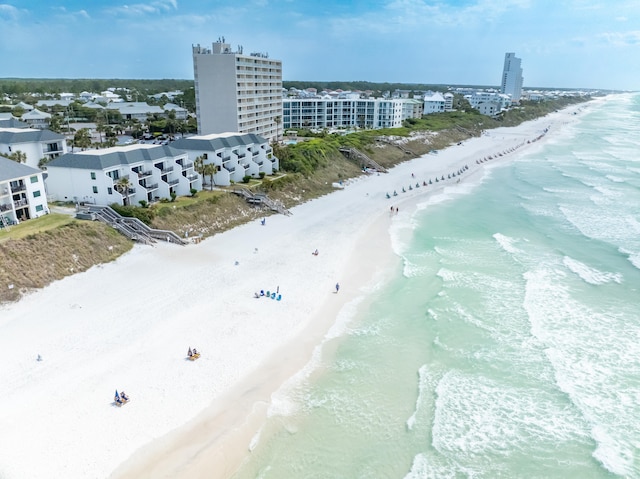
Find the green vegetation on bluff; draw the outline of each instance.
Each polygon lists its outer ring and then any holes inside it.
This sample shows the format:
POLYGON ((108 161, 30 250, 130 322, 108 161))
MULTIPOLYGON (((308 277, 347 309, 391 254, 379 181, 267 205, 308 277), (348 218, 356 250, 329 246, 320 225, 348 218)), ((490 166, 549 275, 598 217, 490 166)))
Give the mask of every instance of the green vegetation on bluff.
MULTIPOLYGON (((282 171, 270 178, 252 180, 246 187, 267 193, 271 199, 280 201, 288 208, 333 191, 332 183, 361 175, 361 166, 343 156, 339 148, 354 147, 362 151, 384 167, 390 167, 407 160, 481 134, 483 130, 503 126, 512 126, 586 99, 562 98, 557 100, 533 104, 525 104, 495 119, 480 115, 475 110, 428 115, 420 119, 406 121, 403 128, 380 130, 364 130, 344 136, 325 132, 298 131, 298 136, 309 138, 294 145, 274 145, 274 152, 280 161, 282 171)), ((44 286, 55 280, 87 269, 93 265, 111 261, 131 248, 131 242, 111 228, 96 222, 80 222, 49 215, 18 225, 25 228, 23 232, 17 227, 8 232, 0 232, 0 302, 18 299, 23 291, 44 286)), ((269 214, 263 210, 252 207, 241 198, 229 193, 233 186, 213 191, 200 191, 193 197, 181 197, 172 202, 155 204, 150 207, 128 207, 123 214, 136 215, 155 228, 173 230, 181 236, 201 235, 206 237, 269 214)))

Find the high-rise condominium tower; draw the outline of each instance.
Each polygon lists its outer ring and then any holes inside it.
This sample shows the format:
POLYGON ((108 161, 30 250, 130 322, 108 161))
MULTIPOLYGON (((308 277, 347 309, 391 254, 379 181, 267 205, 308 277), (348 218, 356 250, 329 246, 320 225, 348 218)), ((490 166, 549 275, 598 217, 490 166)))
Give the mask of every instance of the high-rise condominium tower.
POLYGON ((523 71, 521 67, 521 59, 516 57, 515 58, 515 53, 506 53, 505 56, 501 87, 501 93, 511 95, 512 100, 516 101, 520 100, 523 81, 523 71))
POLYGON ((199 44, 192 47, 193 57, 198 135, 224 132, 255 133, 271 141, 282 135, 280 127, 282 116, 282 63, 278 60, 269 59, 267 54, 259 53, 243 54, 243 49, 239 46, 235 52, 222 38, 212 44, 212 49, 202 48, 199 44))

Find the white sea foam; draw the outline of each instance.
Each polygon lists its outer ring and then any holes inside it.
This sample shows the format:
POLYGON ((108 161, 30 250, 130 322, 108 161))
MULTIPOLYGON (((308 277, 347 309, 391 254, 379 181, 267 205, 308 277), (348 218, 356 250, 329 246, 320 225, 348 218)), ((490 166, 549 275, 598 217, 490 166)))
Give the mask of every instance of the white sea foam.
POLYGON ((622 477, 631 477, 630 473, 634 468, 634 452, 632 447, 628 444, 623 443, 618 439, 614 437, 602 426, 595 426, 591 432, 592 437, 596 440, 597 446, 592 456, 597 460, 608 470, 613 473, 622 477))
POLYGON ((498 243, 504 251, 513 254, 521 253, 521 251, 513 245, 516 241, 515 239, 507 236, 500 233, 496 233, 492 236, 498 243))
POLYGON ((628 180, 625 178, 619 177, 611 175, 606 175, 606 178, 613 182, 618 183, 624 183, 628 180))
MULTIPOLYGON (((423 453, 419 453, 414 458, 412 464, 411 469, 403 479, 457 479, 462 471, 454 464, 441 456, 433 457, 423 453)), ((465 476, 469 478, 475 477, 472 475, 465 476)))
POLYGON ((408 430, 412 430, 416 422, 416 418, 423 406, 424 400, 424 396, 428 391, 432 390, 437 382, 433 374, 430 373, 429 366, 425 364, 418 369, 418 392, 415 409, 413 413, 406 422, 408 430))
POLYGON ((503 456, 514 450, 522 449, 528 442, 546 442, 551 444, 564 441, 587 440, 588 436, 585 423, 576 411, 568 411, 551 395, 537 388, 521 388, 480 375, 451 370, 443 376, 436 389, 437 396, 433 430, 433 447, 444 456, 456 457, 457 462, 464 464, 479 456, 503 456))
POLYGON ((621 283, 623 279, 622 274, 618 273, 604 272, 589 266, 579 261, 567 256, 563 256, 563 264, 571 271, 577 275, 586 282, 593 285, 598 285, 612 282, 621 283))
POLYGON ((628 250, 624 248, 619 248, 619 252, 627 256, 628 259, 635 268, 640 269, 640 253, 635 253, 628 250))
POLYGON ((527 281, 526 295, 524 304, 530 319, 532 333, 546 345, 545 353, 555 372, 556 385, 563 391, 590 426, 589 431, 597 446, 594 456, 606 467, 614 473, 627 477, 634 476, 633 465, 629 460, 635 439, 640 433, 640 410, 635 399, 640 394, 640 390, 633 372, 637 370, 637 358, 640 353, 640 347, 637 342, 638 327, 635 322, 636 307, 619 305, 613 310, 596 310, 572 298, 560 271, 547 268, 540 268, 525 274, 527 281))

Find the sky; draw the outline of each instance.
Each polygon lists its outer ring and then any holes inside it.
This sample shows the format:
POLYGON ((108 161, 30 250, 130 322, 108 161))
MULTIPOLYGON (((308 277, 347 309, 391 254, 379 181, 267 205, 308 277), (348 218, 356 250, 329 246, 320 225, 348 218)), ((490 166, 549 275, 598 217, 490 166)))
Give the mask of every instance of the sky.
POLYGON ((522 61, 525 88, 586 88, 624 90, 640 90, 640 0, 223 0, 150 0, 140 3, 111 0, 0 0, 0 78, 74 78, 193 79, 191 45, 209 46, 222 36, 234 49, 242 44, 244 53, 260 52, 283 61, 283 80, 314 81, 357 81, 496 86, 500 84, 505 52, 514 52, 522 61))

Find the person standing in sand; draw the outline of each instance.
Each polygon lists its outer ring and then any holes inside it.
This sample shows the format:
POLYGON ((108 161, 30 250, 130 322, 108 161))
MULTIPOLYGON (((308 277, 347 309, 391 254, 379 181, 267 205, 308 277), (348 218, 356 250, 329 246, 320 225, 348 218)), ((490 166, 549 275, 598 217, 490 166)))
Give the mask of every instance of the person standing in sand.
POLYGON ((336 283, 336 287, 335 285, 336 291, 335 290, 336 294, 339 292, 340 287, 339 283, 336 283))

